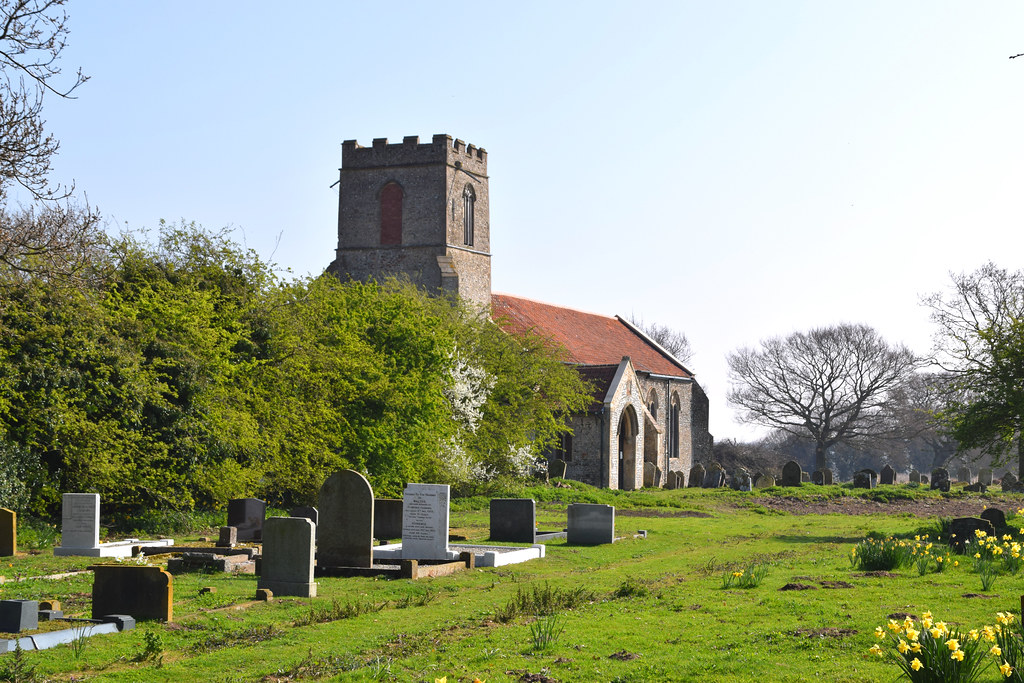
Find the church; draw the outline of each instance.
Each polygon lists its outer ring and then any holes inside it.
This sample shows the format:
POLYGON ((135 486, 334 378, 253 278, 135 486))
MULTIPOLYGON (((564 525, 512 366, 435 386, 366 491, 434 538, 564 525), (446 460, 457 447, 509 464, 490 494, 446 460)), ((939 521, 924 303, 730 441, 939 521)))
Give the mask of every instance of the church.
POLYGON ((566 478, 613 490, 683 485, 693 463, 710 461, 712 438, 708 430, 709 401, 691 371, 637 327, 619 316, 609 317, 491 291, 487 151, 446 135, 434 135, 430 142, 421 143, 417 135, 389 145, 387 138, 374 139, 370 148, 351 140, 343 142, 339 186, 338 248, 328 271, 342 278, 366 279, 400 275, 429 291, 441 291, 489 308, 493 319, 511 334, 530 329, 564 348, 569 362, 594 386, 593 402, 587 412, 569 418, 572 431, 548 457, 552 466, 564 467, 566 478))

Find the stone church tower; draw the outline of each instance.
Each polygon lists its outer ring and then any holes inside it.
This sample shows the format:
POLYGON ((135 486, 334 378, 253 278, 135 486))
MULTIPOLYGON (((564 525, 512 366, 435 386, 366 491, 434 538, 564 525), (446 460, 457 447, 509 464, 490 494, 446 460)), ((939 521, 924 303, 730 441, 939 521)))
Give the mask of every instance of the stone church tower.
POLYGON ((429 291, 443 290, 484 306, 490 305, 491 289, 487 152, 444 134, 434 135, 430 143, 420 143, 417 136, 405 137, 401 143, 389 144, 386 138, 373 139, 372 148, 361 147, 355 140, 344 141, 339 186, 338 246, 335 259, 326 270, 343 278, 366 280, 390 275, 403 276, 429 291))

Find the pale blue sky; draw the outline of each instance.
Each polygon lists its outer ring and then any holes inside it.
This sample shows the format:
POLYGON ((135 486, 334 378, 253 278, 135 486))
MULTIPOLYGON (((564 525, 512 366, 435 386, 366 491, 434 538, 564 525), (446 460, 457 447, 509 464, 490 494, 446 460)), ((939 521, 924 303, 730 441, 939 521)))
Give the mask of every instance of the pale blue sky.
POLYGON ((769 336, 841 321, 870 323, 889 339, 926 352, 932 330, 918 296, 945 286, 950 271, 971 270, 988 260, 1019 269, 1024 253, 1024 59, 1007 59, 1024 50, 1024 3, 915 1, 799 2, 374 3, 306 2, 293 11, 276 2, 72 2, 70 44, 63 63, 93 76, 73 102, 48 101, 46 119, 63 144, 52 179, 74 182, 116 224, 139 228, 178 218, 243 230, 248 245, 298 274, 319 272, 332 260, 336 239, 336 176, 342 141, 448 133, 489 151, 494 289, 608 315, 635 315, 685 330, 697 352, 691 364, 711 400, 712 431, 718 439, 749 436, 726 405, 726 353, 769 336))

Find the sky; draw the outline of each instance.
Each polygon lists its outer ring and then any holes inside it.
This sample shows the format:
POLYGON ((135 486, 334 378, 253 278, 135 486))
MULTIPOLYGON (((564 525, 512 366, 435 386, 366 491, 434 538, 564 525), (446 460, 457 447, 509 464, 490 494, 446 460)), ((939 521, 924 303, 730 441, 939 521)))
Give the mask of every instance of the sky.
POLYGON ((989 260, 1016 271, 1024 257, 1024 56, 1024 6, 1019 0, 963 2, 929 0, 645 2, 306 2, 289 9, 280 2, 69 2, 70 42, 61 62, 68 75, 80 66, 90 79, 71 100, 46 100, 48 129, 62 142, 50 179, 69 183, 108 218, 111 231, 154 229, 161 219, 194 221, 212 229, 232 227, 238 239, 295 276, 319 274, 334 257, 341 142, 447 134, 488 150, 493 290, 597 313, 639 318, 684 331, 695 352, 689 365, 709 397, 714 438, 751 439, 762 432, 741 423, 728 404, 728 354, 767 338, 844 322, 871 324, 888 340, 926 354, 934 330, 920 296, 947 288, 951 273, 974 270, 989 260))

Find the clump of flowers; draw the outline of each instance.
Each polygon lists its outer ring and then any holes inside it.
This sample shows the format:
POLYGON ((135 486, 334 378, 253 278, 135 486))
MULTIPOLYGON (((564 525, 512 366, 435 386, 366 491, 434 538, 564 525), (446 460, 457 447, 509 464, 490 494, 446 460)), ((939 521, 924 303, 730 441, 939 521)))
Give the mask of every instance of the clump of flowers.
POLYGON ((723 589, 736 588, 754 588, 760 585, 767 574, 768 568, 767 564, 763 563, 755 563, 741 569, 725 573, 723 576, 723 589))
POLYGON ((851 550, 850 560, 853 567, 862 571, 891 571, 904 565, 911 559, 913 548, 905 541, 891 536, 883 540, 868 538, 861 542, 851 550))
POLYGON ((1020 638, 1011 632, 1012 614, 997 612, 997 624, 964 632, 934 618, 931 612, 924 612, 919 622, 909 617, 902 620, 890 619, 887 625, 877 627, 874 634, 877 641, 868 651, 875 656, 888 658, 899 666, 906 677, 915 682, 946 683, 966 682, 975 680, 983 670, 995 662, 1003 677, 1017 681, 1016 653, 1020 652, 1020 638))

